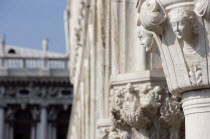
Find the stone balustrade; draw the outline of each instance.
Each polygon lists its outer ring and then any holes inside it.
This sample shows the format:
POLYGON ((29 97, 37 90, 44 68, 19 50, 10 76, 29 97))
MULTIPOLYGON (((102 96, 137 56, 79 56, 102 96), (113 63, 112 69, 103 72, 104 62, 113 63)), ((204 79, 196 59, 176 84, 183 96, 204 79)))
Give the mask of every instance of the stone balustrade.
POLYGON ((59 75, 68 76, 69 71, 68 70, 68 57, 61 57, 57 58, 51 57, 29 57, 11 56, 5 56, 0 58, 0 70, 2 71, 0 74, 0 76, 11 75, 21 75, 25 74, 30 76, 31 75, 39 75, 37 74, 46 75, 59 75), (59 72, 62 71, 64 72, 59 72), (32 71, 33 69, 33 73, 32 71))

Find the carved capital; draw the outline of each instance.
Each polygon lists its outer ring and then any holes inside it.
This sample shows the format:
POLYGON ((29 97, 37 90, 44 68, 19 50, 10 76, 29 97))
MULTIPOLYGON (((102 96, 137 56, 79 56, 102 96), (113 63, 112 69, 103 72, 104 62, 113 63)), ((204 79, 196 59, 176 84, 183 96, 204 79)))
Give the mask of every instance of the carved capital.
POLYGON ((119 128, 127 131, 131 130, 131 127, 139 128, 142 127, 148 127, 150 123, 147 117, 144 117, 143 112, 141 108, 140 100, 140 96, 138 92, 138 90, 134 90, 134 88, 129 82, 124 88, 118 89, 113 89, 111 95, 111 110, 113 118, 114 124, 119 128))
POLYGON ((184 92, 197 89, 210 88, 209 82, 210 78, 209 74, 210 46, 209 42, 210 38, 209 32, 210 26, 209 18, 210 12, 209 7, 209 0, 196 0, 194 3, 194 0, 144 0, 138 3, 139 18, 138 25, 140 28, 138 35, 140 39, 141 45, 144 44, 143 46, 149 51, 154 47, 158 48, 158 52, 160 55, 164 71, 169 89, 170 92, 176 95, 180 95, 184 92))
POLYGON ((110 100, 111 104, 111 110, 113 121, 115 127, 121 130, 127 131, 128 133, 132 134, 132 137, 140 138, 155 139, 166 139, 170 138, 170 135, 174 139, 178 139, 182 136, 181 132, 181 128, 183 124, 183 112, 182 112, 180 99, 176 97, 169 94, 166 90, 159 86, 153 86, 144 85, 139 88, 134 87, 131 83, 129 83, 123 87, 117 88, 113 88, 111 92, 110 100))

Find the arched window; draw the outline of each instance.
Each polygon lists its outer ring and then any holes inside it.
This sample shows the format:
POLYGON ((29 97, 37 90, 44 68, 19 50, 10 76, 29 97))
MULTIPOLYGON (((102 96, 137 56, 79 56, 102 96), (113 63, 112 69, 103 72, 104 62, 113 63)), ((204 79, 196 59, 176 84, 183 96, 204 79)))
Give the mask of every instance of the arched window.
POLYGON ((15 114, 14 129, 14 139, 30 139, 31 137, 31 133, 32 121, 32 117, 29 111, 21 111, 23 110, 19 111, 15 114))
POLYGON ((16 54, 16 51, 13 49, 9 49, 8 52, 8 54, 16 54))

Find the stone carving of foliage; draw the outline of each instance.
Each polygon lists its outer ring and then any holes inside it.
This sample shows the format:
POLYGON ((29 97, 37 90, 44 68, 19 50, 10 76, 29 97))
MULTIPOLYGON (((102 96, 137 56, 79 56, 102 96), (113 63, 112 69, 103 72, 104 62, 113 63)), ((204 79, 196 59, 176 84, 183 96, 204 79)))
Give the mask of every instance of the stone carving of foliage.
POLYGON ((133 86, 131 84, 127 84, 127 86, 126 87, 119 90, 119 89, 114 91, 111 98, 111 110, 114 123, 116 126, 117 127, 122 129, 123 130, 129 131, 131 126, 136 128, 148 126, 149 124, 149 120, 145 117, 143 115, 141 107, 140 100, 138 92, 137 92, 133 90, 133 86))
POLYGON ((109 133, 109 129, 107 128, 102 128, 98 129, 98 137, 96 138, 101 139, 106 139, 107 138, 109 133))
POLYGON ((98 139, 131 139, 131 138, 130 134, 124 131, 122 131, 118 129, 114 126, 110 126, 112 127, 103 127, 99 129, 98 134, 98 139))
POLYGON ((125 121, 122 117, 121 112, 122 107, 124 99, 123 94, 119 89, 114 89, 116 90, 112 90, 111 93, 111 110, 113 122, 116 127, 122 130, 129 131, 130 129, 130 127, 125 121))
POLYGON ((202 72, 200 67, 199 69, 196 65, 192 65, 192 66, 189 72, 190 80, 192 84, 200 85, 202 82, 202 72))
POLYGON ((141 106, 144 110, 145 111, 149 113, 150 114, 156 114, 158 113, 158 109, 161 105, 161 97, 162 89, 158 86, 154 87, 153 89, 146 86, 144 88, 140 90, 141 98, 141 106))
POLYGON ((111 111, 114 124, 118 129, 126 131, 132 134, 132 138, 156 139, 180 139, 180 130, 183 119, 183 115, 181 107, 181 101, 176 97, 171 95, 166 91, 159 86, 151 87, 146 86, 142 87, 139 91, 136 91, 133 86, 129 82, 124 88, 118 89, 113 89, 110 97, 111 103, 111 111))
POLYGON ((180 119, 184 120, 184 116, 181 108, 182 103, 179 100, 179 98, 168 93, 167 97, 165 99, 164 103, 161 108, 160 110, 161 116, 161 118, 165 120, 168 123, 172 125, 173 125, 179 121, 180 121, 180 119))
POLYGON ((161 119, 167 123, 170 129, 170 139, 181 139, 179 138, 185 135, 181 133, 181 127, 184 122, 184 115, 181 108, 182 103, 180 102, 180 98, 179 98, 168 93, 166 96, 165 100, 163 104, 160 109, 161 119))

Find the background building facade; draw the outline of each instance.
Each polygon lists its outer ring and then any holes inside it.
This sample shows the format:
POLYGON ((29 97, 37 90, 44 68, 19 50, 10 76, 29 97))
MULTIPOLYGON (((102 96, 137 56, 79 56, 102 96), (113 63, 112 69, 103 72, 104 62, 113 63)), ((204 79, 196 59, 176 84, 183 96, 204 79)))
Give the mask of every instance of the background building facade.
POLYGON ((0 43, 1 54, 0 55, 0 118, 0 138, 3 139, 66 139, 67 132, 70 112, 71 112, 72 96, 72 87, 69 81, 69 75, 68 62, 69 58, 67 54, 63 54, 51 53, 47 51, 48 47, 48 43, 47 40, 43 40, 43 51, 41 51, 9 45, 5 44, 4 38, 1 38, 0 43))
POLYGON ((209 72, 210 42, 210 0, 105 0, 69 0, 66 18, 66 34, 69 48, 72 54, 70 60, 70 74, 71 80, 74 85, 74 98, 68 137, 68 139, 146 139, 196 139, 200 138, 205 139, 210 139, 210 112, 210 79, 209 72))

